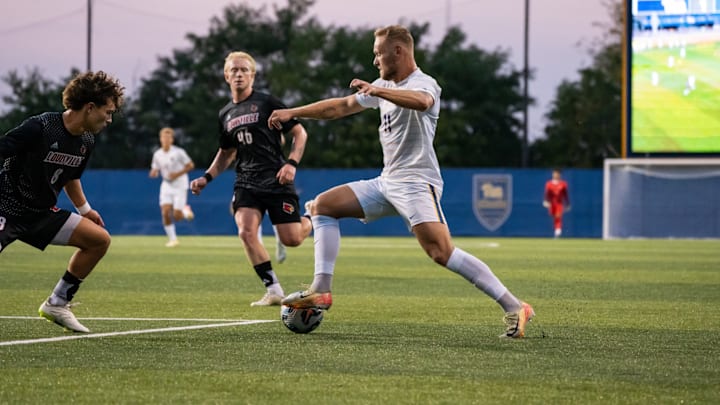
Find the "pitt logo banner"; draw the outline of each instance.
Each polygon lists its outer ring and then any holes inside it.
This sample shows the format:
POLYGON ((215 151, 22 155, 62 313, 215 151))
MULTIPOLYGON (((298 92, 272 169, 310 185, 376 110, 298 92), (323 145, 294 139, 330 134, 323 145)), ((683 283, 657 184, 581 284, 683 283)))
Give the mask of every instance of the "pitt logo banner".
POLYGON ((508 218, 512 210, 512 175, 506 174, 477 174, 473 176, 473 211, 478 221, 487 229, 491 231, 497 230, 508 218))

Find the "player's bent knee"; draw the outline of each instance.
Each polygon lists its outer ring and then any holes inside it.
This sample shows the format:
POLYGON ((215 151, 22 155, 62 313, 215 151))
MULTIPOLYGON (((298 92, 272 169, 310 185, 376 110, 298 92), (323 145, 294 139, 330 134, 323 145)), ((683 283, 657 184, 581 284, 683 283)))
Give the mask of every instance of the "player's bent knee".
POLYGON ((243 243, 247 245, 249 243, 253 242, 257 239, 257 232, 251 232, 243 230, 241 230, 237 232, 240 239, 241 239, 243 243))
POLYGON ((282 244, 288 247, 296 247, 301 245, 304 240, 304 238, 300 235, 292 235, 294 236, 284 238, 280 238, 282 244))
POLYGON ((111 242, 111 237, 107 230, 101 227, 96 236, 93 239, 92 248, 97 251, 103 254, 109 249, 111 242))
POLYGON ((92 228, 87 228, 79 234, 73 236, 74 239, 70 241, 70 244, 77 247, 82 250, 100 257, 104 256, 108 249, 111 243, 111 236, 105 229, 97 225, 92 228))
POLYGON ((436 263, 442 266, 446 265, 449 259, 451 252, 446 251, 438 246, 437 247, 427 248, 426 252, 431 259, 436 263))

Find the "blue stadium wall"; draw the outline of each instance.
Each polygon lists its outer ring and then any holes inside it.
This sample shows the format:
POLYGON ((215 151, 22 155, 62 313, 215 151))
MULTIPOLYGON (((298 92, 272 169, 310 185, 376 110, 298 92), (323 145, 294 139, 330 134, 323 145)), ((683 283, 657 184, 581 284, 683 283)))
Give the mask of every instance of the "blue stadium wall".
MULTIPOLYGON (((550 178, 551 171, 544 169, 484 169, 448 169, 443 171, 445 183, 442 199, 443 210, 453 235, 464 236, 552 237, 552 221, 542 203, 545 181, 550 178), (488 193, 495 200, 489 201, 482 195, 483 185, 489 186, 488 193)), ((93 207, 100 212, 111 235, 163 235, 158 204, 159 180, 149 178, 146 170, 87 170, 82 179, 84 190, 93 207)), ((602 170, 567 169, 563 173, 563 178, 568 182, 572 209, 564 218, 563 237, 597 238, 602 236, 602 170)), ((228 171, 219 176, 199 196, 189 195, 188 200, 196 215, 195 221, 178 223, 177 228, 178 234, 205 235, 236 235, 236 228, 229 212, 234 173, 228 171)), ((295 182, 302 203, 328 188, 350 181, 375 177, 380 171, 371 169, 355 170, 301 169, 295 182)), ((410 233, 400 218, 383 218, 367 225, 353 219, 341 220, 341 231, 344 235, 387 236, 404 236, 410 233)), ((57 204, 65 208, 72 207, 64 193, 57 204)), ((270 234, 270 224, 267 218, 263 222, 264 234, 270 234)), ((202 171, 196 170, 191 173, 191 179, 201 175, 202 171)))

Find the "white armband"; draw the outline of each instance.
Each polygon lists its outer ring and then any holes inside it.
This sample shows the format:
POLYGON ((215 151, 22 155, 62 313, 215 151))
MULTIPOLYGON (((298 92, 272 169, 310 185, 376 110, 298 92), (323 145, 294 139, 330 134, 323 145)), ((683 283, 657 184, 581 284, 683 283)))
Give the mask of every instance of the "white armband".
POLYGON ((79 207, 75 207, 78 213, 83 216, 90 212, 92 209, 89 203, 89 202, 86 201, 83 205, 79 207))

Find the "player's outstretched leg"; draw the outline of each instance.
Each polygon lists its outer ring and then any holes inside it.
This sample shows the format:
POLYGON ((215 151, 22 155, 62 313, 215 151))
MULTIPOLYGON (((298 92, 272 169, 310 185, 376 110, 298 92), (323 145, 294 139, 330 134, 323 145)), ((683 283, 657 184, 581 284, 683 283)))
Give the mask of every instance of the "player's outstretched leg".
MULTIPOLYGON (((283 300, 281 304, 296 308, 312 308, 329 309, 332 304, 331 287, 335 262, 339 252, 339 244, 340 236, 338 219, 327 216, 317 215, 312 217, 315 243, 315 270, 313 282, 309 289, 290 294, 283 300)), ((311 201, 306 204, 306 209, 311 209, 311 201)))

